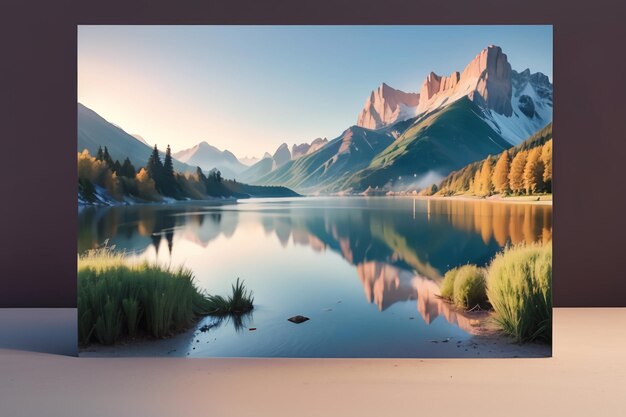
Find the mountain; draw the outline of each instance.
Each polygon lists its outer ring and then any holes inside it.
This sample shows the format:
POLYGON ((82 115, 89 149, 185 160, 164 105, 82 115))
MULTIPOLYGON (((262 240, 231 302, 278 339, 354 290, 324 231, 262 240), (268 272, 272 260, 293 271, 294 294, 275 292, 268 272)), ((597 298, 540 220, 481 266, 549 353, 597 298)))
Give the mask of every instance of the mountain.
POLYGON ((527 70, 519 73, 511 69, 506 56, 499 47, 492 45, 480 52, 465 68, 461 73, 456 72, 446 77, 431 73, 426 77, 419 94, 419 101, 414 110, 414 117, 409 110, 394 123, 381 125, 377 131, 390 133, 397 138, 394 143, 375 157, 367 168, 354 174, 347 182, 335 185, 334 190, 362 191, 372 187, 398 189, 421 188, 420 180, 426 176, 430 178, 443 176, 472 162, 497 153, 519 143, 552 121, 552 86, 547 76, 527 70))
POLYGON ((383 150, 393 142, 393 137, 386 133, 382 133, 356 126, 352 126, 343 132, 341 136, 334 139, 318 150, 305 156, 292 160, 262 177, 258 178, 256 182, 260 184, 279 184, 287 186, 299 192, 303 191, 312 192, 322 190, 345 178, 350 174, 363 168, 367 167, 373 157, 383 150))
POLYGON ((216 168, 221 172, 223 178, 233 179, 243 172, 247 167, 236 158, 236 156, 227 150, 222 151, 204 141, 193 147, 174 153, 173 157, 192 166, 198 166, 205 171, 209 171, 216 168))
MULTIPOLYGON (((92 110, 78 102, 77 107, 77 151, 81 152, 86 148, 91 155, 96 155, 98 148, 106 146, 112 158, 121 162, 127 157, 137 168, 145 166, 152 151, 151 147, 129 134, 119 127, 109 122, 92 110)), ((177 171, 186 172, 192 172, 195 168, 174 159, 174 167, 177 171)))
POLYGON ((253 165, 259 161, 260 159, 256 157, 251 157, 246 156, 238 158, 239 162, 248 167, 249 167, 253 165))
POLYGON ((282 143, 275 152, 272 157, 274 161, 276 167, 280 167, 290 161, 292 156, 288 146, 286 143, 282 143))
POLYGON ((241 177, 242 180, 247 182, 256 183, 258 179, 264 176, 269 173, 275 168, 275 164, 272 156, 267 153, 265 153, 264 157, 256 163, 242 172, 241 177))
POLYGON ((292 146, 291 155, 292 159, 296 159, 316 151, 327 144, 328 140, 325 138, 317 138, 310 143, 295 144, 292 146))
POLYGON ((372 92, 366 101, 363 109, 358 117, 357 126, 375 130, 390 124, 415 116, 415 112, 420 100, 420 94, 410 93, 406 93, 395 89, 384 83, 372 92))
POLYGON ((436 175, 442 176, 473 161, 509 148, 511 144, 500 135, 480 116, 481 107, 466 97, 447 106, 420 117, 389 146, 374 157, 362 171, 354 173, 348 181, 335 187, 334 191, 344 190, 361 191, 368 189, 368 187, 400 190, 412 188, 420 188, 422 177, 436 175))
POLYGON ((520 73, 512 69, 506 56, 498 46, 491 45, 484 49, 460 72, 454 72, 448 76, 441 76, 432 72, 426 77, 418 94, 401 92, 384 84, 371 94, 358 118, 357 125, 372 129, 378 129, 430 113, 466 97, 480 107, 479 117, 483 119, 502 137, 513 145, 517 144, 552 120, 552 85, 544 74, 531 72, 527 69, 520 73))
POLYGON ((272 157, 258 162, 242 174, 244 180, 257 184, 289 186, 299 192, 318 193, 407 191, 417 189, 438 181, 450 173, 472 162, 501 152, 519 143, 552 121, 553 87, 546 75, 525 70, 520 73, 514 70, 500 47, 491 45, 481 51, 461 70, 444 77, 433 72, 426 76, 418 93, 408 93, 395 89, 384 83, 370 94, 357 119, 357 125, 348 128, 337 138, 317 149, 311 144, 294 145, 291 150, 283 143, 272 157))
POLYGON ((312 153, 324 147, 329 141, 325 138, 317 138, 310 143, 293 144, 291 151, 286 143, 282 143, 272 155, 266 152, 263 158, 242 172, 241 176, 242 180, 253 183, 257 183, 259 179, 276 169, 281 167, 290 161, 312 153))

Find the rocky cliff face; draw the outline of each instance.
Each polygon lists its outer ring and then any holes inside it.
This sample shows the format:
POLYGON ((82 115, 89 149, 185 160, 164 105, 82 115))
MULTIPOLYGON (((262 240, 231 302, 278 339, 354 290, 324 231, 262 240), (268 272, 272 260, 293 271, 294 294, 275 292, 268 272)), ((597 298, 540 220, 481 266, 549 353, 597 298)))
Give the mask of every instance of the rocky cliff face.
POLYGON ((483 107, 500 115, 508 117, 513 116, 512 101, 512 85, 513 71, 500 47, 491 45, 480 52, 465 68, 462 72, 454 72, 448 76, 442 76, 432 72, 428 75, 422 85, 419 94, 402 92, 383 84, 376 90, 372 92, 358 118, 357 125, 365 128, 376 129, 429 112, 466 96, 483 107))
POLYGON ((369 95, 370 97, 366 101, 363 109, 358 117, 357 126, 372 129, 377 129, 401 120, 405 120, 415 115, 415 109, 419 102, 420 98, 420 94, 411 93, 407 93, 393 88, 384 83, 369 95))
POLYGON ((417 110, 418 114, 433 110, 441 105, 448 104, 461 98, 467 96, 472 100, 502 115, 512 116, 511 100, 512 88, 511 79, 512 69, 500 47, 492 45, 481 51, 465 68, 461 73, 455 72, 446 78, 431 72, 424 82, 420 94, 421 98, 417 110))
POLYGON ((478 55, 466 69, 470 68, 476 74, 478 74, 478 81, 474 95, 479 97, 486 102, 487 107, 497 113, 507 116, 512 116, 511 97, 512 93, 511 72, 511 65, 507 62, 507 57, 502 51, 500 47, 490 46, 478 55), (473 66, 477 66, 477 68, 471 68, 473 66))
POLYGON ((306 155, 306 154, 310 148, 311 145, 307 143, 303 143, 301 144, 294 144, 291 151, 292 159, 296 159, 302 156, 306 155))

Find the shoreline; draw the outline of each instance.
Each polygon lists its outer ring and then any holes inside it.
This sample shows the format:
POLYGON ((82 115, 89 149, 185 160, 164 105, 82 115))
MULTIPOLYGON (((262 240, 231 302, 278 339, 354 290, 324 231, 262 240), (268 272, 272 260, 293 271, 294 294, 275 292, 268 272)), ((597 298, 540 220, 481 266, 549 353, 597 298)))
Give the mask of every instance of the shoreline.
MULTIPOLYGON (((476 332, 469 335, 469 338, 462 340, 451 337, 424 341, 427 347, 424 351, 432 351, 433 346, 437 346, 437 355, 429 355, 379 356, 374 359, 392 359, 396 358, 411 359, 422 359, 441 358, 452 359, 475 358, 543 358, 552 356, 552 345, 534 342, 518 343, 495 327, 491 320, 491 312, 483 310, 471 313, 480 322, 476 327, 476 332)), ((110 345, 93 344, 79 348, 78 356, 90 358, 123 357, 167 357, 190 358, 228 358, 303 359, 307 358, 330 359, 344 359, 353 357, 341 356, 317 357, 313 356, 199 356, 194 354, 195 350, 194 343, 201 333, 200 329, 205 322, 203 317, 189 328, 164 339, 142 338, 134 340, 127 340, 121 343, 110 345)))
POLYGON ((212 205, 217 206, 221 205, 238 203, 239 198, 214 198, 216 199, 196 200, 180 200, 156 202, 119 202, 116 204, 110 204, 106 205, 102 204, 83 204, 78 201, 78 209, 91 208, 123 207, 136 206, 164 206, 187 205, 201 204, 202 205, 212 205))
POLYGON ((483 201, 496 203, 517 204, 525 204, 538 205, 553 206, 552 195, 532 196, 503 197, 500 195, 495 195, 484 198, 475 196, 465 195, 443 196, 411 196, 407 195, 407 197, 411 197, 424 200, 444 200, 467 201, 483 201))

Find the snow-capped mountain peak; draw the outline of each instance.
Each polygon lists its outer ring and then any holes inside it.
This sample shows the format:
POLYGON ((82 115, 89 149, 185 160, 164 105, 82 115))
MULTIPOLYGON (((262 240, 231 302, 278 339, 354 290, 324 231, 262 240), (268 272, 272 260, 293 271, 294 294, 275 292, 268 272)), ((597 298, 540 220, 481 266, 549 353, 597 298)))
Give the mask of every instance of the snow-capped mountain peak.
POLYGON ((532 73, 527 69, 519 73, 513 70, 511 78, 512 82, 512 93, 511 102, 512 114, 509 118, 489 110, 484 112, 486 122, 512 144, 518 144, 537 131, 552 121, 553 101, 553 87, 547 76, 539 72, 532 73))
POLYGON ((378 89, 372 92, 359 116, 357 125, 371 129, 379 129, 416 116, 424 115, 466 97, 479 105, 483 113, 481 117, 504 138, 512 144, 517 144, 544 126, 552 120, 552 85, 547 76, 541 73, 532 73, 527 69, 519 73, 513 70, 506 55, 499 46, 490 45, 475 56, 461 72, 456 71, 448 76, 442 76, 430 71, 422 84, 419 94, 402 92, 394 89, 383 83, 378 89))

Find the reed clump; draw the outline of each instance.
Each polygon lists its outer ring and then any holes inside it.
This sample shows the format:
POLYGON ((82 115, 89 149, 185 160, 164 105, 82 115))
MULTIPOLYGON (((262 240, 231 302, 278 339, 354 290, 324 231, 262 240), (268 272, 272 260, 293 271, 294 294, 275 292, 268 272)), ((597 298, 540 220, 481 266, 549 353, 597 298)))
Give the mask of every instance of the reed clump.
POLYGON ((485 270, 474 265, 465 265, 460 267, 452 269, 445 274, 440 290, 442 297, 454 303, 457 308, 470 309, 477 306, 482 307, 486 306, 487 302, 485 270))
POLYGON ((487 294, 490 302, 495 312, 495 318, 502 330, 513 337, 519 342, 531 341, 535 340, 549 342, 552 338, 552 243, 542 244, 523 245, 506 249, 495 257, 488 268, 487 281, 487 294))
POLYGON ((160 338, 167 337, 192 325, 199 316, 210 315, 244 314, 253 308, 252 293, 245 289, 244 283, 238 279, 233 288, 233 294, 228 297, 216 296, 207 294, 197 288, 192 271, 183 267, 175 268, 145 262, 134 263, 123 253, 115 252, 112 247, 106 247, 90 251, 78 258, 78 307, 79 341, 83 346, 95 341, 104 344, 112 344, 124 337, 134 337, 140 334, 160 338))

